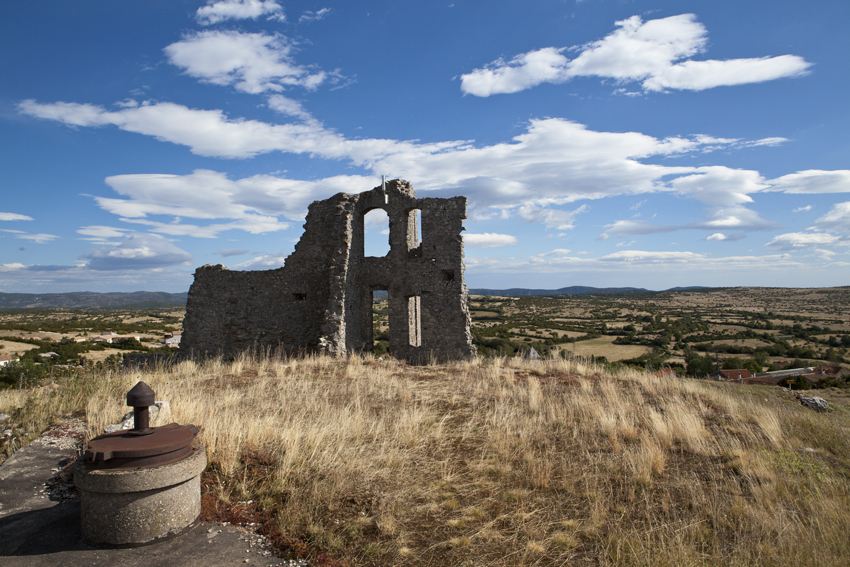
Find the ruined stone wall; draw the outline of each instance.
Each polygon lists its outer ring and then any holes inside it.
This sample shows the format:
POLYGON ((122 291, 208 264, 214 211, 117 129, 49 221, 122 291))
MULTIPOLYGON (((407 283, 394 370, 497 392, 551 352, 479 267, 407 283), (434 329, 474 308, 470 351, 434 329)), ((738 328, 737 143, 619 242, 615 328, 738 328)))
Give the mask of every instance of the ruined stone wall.
POLYGON ((466 218, 466 200, 463 196, 450 199, 417 199, 409 182, 397 180, 358 195, 341 194, 310 205, 303 236, 280 270, 233 272, 222 266, 204 266, 198 269, 189 294, 181 350, 192 355, 233 355, 251 348, 293 351, 319 351, 337 355, 372 348, 372 300, 375 289, 389 291, 390 354, 412 361, 465 358, 474 355, 463 269, 462 219, 466 218), (369 211, 379 208, 387 212, 390 223, 390 251, 384 258, 364 257, 364 217, 369 211), (422 243, 417 241, 416 210, 421 211, 422 243))

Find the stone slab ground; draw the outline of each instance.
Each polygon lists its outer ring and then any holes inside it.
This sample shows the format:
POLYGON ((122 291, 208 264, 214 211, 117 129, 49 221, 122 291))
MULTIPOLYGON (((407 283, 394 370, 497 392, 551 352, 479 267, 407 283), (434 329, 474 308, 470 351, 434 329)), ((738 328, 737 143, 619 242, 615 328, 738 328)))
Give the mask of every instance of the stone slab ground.
POLYGON ((153 565, 164 567, 199 567, 236 565, 281 566, 307 566, 306 562, 283 560, 272 555, 260 536, 237 526, 201 523, 186 533, 173 539, 142 547, 126 549, 95 549, 82 543, 80 537, 80 503, 55 485, 57 475, 75 458, 76 450, 72 443, 45 442, 43 437, 16 452, 0 466, 0 564, 4 567, 77 567, 83 565, 95 567, 149 567, 153 565))

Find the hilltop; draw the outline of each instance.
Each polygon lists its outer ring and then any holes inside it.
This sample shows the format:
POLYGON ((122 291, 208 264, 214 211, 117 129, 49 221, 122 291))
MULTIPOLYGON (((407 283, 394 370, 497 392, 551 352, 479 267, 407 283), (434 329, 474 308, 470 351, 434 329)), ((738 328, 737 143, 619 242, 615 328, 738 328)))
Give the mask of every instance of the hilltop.
POLYGON ((0 391, 0 412, 8 413, 19 443, 37 434, 50 420, 72 413, 86 418, 89 437, 122 418, 126 391, 142 379, 171 405, 170 420, 198 425, 211 462, 203 478, 204 519, 248 525, 272 537, 282 553, 311 558, 313 565, 711 565, 846 565, 850 560, 850 450, 848 398, 841 390, 818 391, 833 405, 829 413, 815 413, 778 388, 717 383, 650 374, 622 367, 616 372, 578 359, 531 362, 496 357, 448 365, 409 366, 396 361, 354 356, 344 360, 325 358, 240 358, 233 361, 184 362, 157 370, 94 371, 57 379, 55 387, 0 391))

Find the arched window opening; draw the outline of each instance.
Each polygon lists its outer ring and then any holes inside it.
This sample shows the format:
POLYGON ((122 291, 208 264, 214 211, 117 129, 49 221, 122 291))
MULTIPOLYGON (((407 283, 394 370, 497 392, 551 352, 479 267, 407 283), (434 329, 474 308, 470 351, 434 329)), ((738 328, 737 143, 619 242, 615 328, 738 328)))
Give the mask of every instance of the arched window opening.
POLYGON ((385 256, 390 252, 389 235, 389 219, 387 213, 382 209, 374 209, 364 214, 364 256, 381 257, 385 256))

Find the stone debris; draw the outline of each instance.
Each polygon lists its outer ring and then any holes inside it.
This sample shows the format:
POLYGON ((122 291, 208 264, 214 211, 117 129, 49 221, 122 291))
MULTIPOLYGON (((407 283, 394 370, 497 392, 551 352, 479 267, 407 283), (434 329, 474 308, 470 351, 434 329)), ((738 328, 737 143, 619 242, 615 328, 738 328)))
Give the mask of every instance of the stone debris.
MULTIPOLYGON (((221 526, 231 526, 242 533, 239 540, 247 545, 245 553, 250 554, 255 553, 263 557, 271 557, 274 555, 272 542, 267 537, 254 531, 257 528, 258 524, 252 522, 244 525, 232 525, 225 521, 221 526)), ((281 559, 277 565, 281 567, 309 567, 309 561, 301 559, 281 559)), ((207 538, 212 538, 221 533, 221 528, 209 528, 207 538)), ((249 563, 251 558, 246 558, 244 562, 249 563)))
POLYGON ((40 437, 33 441, 33 444, 37 444, 49 446, 54 446, 60 449, 73 449, 80 451, 86 436, 86 423, 78 418, 65 418, 57 425, 53 426, 43 433, 40 437))
MULTIPOLYGON (((153 406, 149 406, 149 418, 151 426, 163 425, 170 418, 170 407, 167 401, 155 401, 153 406)), ((134 426, 134 411, 132 410, 124 414, 120 423, 108 425, 104 428, 104 433, 111 433, 123 430, 131 430, 134 426)))
POLYGON ((827 401, 819 397, 807 397, 800 394, 796 394, 798 401, 803 405, 813 410, 821 412, 825 412, 829 410, 829 405, 827 401))
POLYGON ((411 362, 469 358, 477 354, 472 340, 467 288, 464 279, 462 223, 466 216, 466 198, 417 198, 410 182, 396 179, 359 195, 342 193, 310 205, 303 235, 282 268, 264 271, 231 271, 219 264, 198 267, 188 298, 179 356, 234 356, 247 351, 321 352, 335 356, 373 349, 373 303, 375 290, 388 291, 389 351, 395 359, 411 362), (389 252, 383 257, 366 257, 364 250, 364 216, 374 209, 384 209, 389 219, 389 252))
POLYGON ((54 476, 44 483, 44 487, 39 491, 47 496, 51 501, 64 502, 75 502, 80 501, 80 494, 79 490, 74 484, 74 477, 73 470, 74 462, 72 461, 60 469, 58 468, 51 469, 51 472, 55 472, 54 476))

